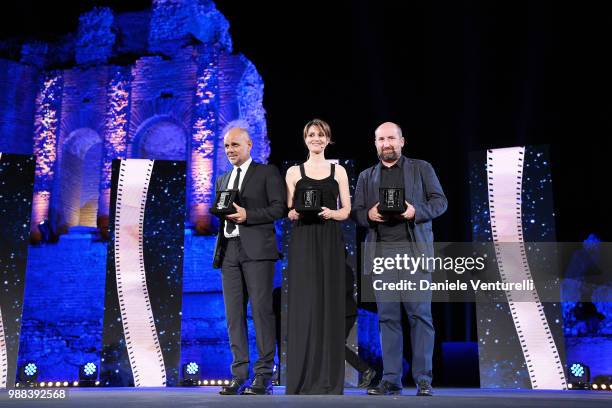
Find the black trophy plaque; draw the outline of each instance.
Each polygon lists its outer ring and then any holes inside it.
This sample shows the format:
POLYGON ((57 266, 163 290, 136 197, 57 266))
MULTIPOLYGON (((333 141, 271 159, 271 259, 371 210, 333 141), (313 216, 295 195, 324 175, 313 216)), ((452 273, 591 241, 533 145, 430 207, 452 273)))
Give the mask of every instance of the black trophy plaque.
POLYGON ((321 194, 321 190, 312 188, 301 188, 296 190, 293 201, 295 210, 299 213, 320 212, 322 199, 321 194))
POLYGON ((378 209, 380 213, 395 213, 399 214, 404 212, 406 210, 404 194, 404 188, 397 188, 381 187, 379 190, 379 204, 378 209))
POLYGON ((210 208, 210 212, 215 215, 219 216, 223 216, 236 213, 236 209, 233 205, 234 201, 238 205, 238 190, 228 189, 230 190, 222 190, 217 192, 213 206, 210 208))

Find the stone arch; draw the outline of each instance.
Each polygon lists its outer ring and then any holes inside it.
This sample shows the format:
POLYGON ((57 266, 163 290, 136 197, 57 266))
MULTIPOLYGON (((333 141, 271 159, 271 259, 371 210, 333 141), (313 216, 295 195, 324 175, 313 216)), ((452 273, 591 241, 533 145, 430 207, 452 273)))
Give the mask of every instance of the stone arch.
POLYGON ((170 115, 156 115, 144 121, 139 127, 136 132, 133 143, 131 153, 131 158, 141 158, 163 160, 186 160, 189 137, 189 134, 183 124, 170 115))
POLYGON ((101 138, 95 130, 88 128, 80 128, 71 132, 61 147, 62 151, 60 164, 59 196, 57 232, 65 234, 71 226, 80 226, 97 227, 97 220, 98 202, 102 160, 102 149, 103 143, 101 138))

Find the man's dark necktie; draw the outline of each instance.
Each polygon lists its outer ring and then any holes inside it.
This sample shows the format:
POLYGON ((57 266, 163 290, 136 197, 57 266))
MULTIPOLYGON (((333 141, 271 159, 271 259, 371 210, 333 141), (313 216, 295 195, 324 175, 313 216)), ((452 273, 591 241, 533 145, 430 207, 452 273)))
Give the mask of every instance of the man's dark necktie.
MULTIPOLYGON (((236 227, 236 223, 230 220, 226 220, 225 229, 226 233, 230 235, 232 234, 236 227)), ((239 166, 237 169, 237 173, 234 181, 232 189, 234 190, 238 190, 240 178, 241 169, 239 166)))

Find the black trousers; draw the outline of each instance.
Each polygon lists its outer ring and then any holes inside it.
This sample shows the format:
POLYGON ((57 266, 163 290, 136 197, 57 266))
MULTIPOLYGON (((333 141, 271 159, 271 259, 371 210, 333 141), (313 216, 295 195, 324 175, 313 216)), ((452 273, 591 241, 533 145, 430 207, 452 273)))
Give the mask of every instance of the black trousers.
MULTIPOLYGON (((369 367, 367 363, 360 358, 355 352, 346 345, 345 346, 345 360, 359 372, 362 373, 366 371, 369 367)), ((354 316, 346 316, 345 321, 345 340, 349 335, 351 330, 356 320, 357 316, 353 315, 354 316)))
POLYGON ((229 239, 222 265, 222 285, 229 339, 233 360, 231 366, 232 376, 242 379, 249 378, 249 353, 246 314, 247 314, 247 303, 250 298, 253 321, 255 329, 258 358, 253 367, 254 374, 263 374, 268 378, 272 376, 276 349, 275 334, 275 327, 276 323, 273 308, 273 281, 275 270, 275 261, 255 261, 248 258, 243 249, 239 239, 229 239))

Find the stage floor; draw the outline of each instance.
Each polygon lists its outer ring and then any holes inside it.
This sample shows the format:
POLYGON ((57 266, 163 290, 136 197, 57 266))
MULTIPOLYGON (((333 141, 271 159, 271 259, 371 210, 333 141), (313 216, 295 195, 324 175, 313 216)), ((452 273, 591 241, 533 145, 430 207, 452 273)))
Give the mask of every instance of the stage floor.
POLYGON ((193 407, 234 407, 238 406, 281 407, 381 407, 447 407, 451 408, 470 407, 540 407, 563 408, 612 406, 612 392, 576 391, 539 391, 476 389, 435 389, 435 397, 416 397, 414 388, 405 388, 402 395, 385 397, 365 395, 365 391, 361 389, 347 389, 344 396, 284 396, 284 387, 275 387, 275 396, 222 396, 218 394, 219 387, 207 387, 185 388, 150 388, 144 389, 122 388, 65 388, 68 392, 68 397, 63 400, 35 400, 9 399, 6 391, 0 392, 0 406, 39 407, 43 404, 47 407, 85 407, 89 408, 104 407, 172 407, 176 408, 193 407))

